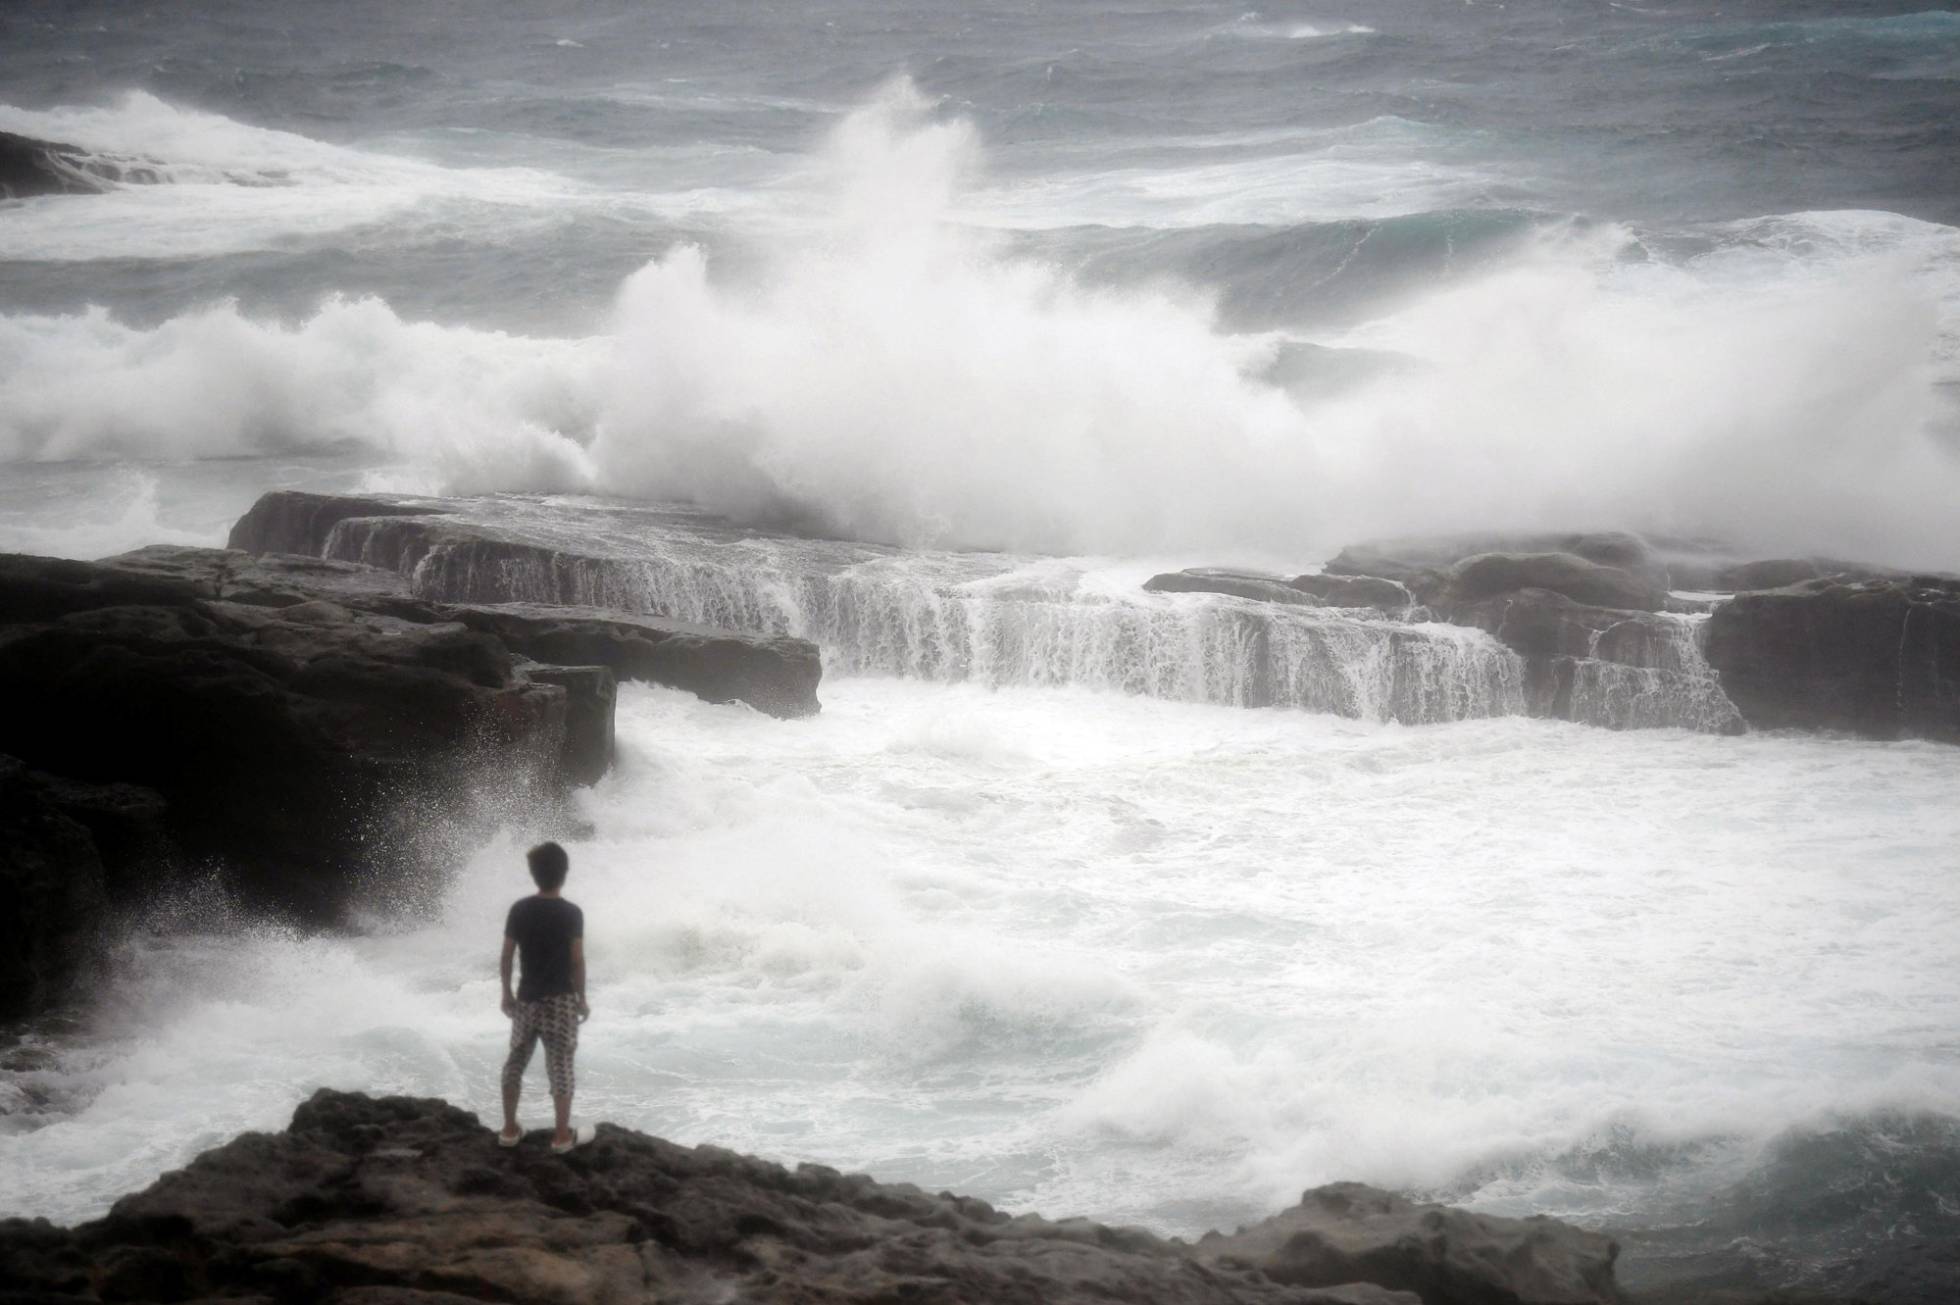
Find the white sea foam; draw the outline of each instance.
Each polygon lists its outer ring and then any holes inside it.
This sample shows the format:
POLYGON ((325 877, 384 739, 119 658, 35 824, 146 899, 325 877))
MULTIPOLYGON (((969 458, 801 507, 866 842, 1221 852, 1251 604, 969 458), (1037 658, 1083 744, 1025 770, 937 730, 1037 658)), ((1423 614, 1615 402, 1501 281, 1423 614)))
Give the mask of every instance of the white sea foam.
POLYGON ((114 457, 162 459, 206 458, 354 443, 401 457, 434 484, 571 486, 586 483, 593 473, 579 436, 589 430, 590 375, 604 357, 594 346, 403 321, 378 300, 331 301, 310 319, 292 326, 248 319, 228 304, 173 318, 153 331, 126 327, 99 311, 64 317, 0 316, 0 459, 46 461, 114 457))
POLYGON ((164 511, 158 477, 138 467, 118 467, 52 496, 40 495, 32 502, 0 490, 0 552, 89 559, 112 555, 148 544, 210 546, 223 543, 223 533, 206 528, 203 522, 186 526, 164 511))
POLYGON ((1354 219, 1376 219, 1478 205, 1498 181, 1490 173, 1444 162, 1412 159, 1364 139, 1338 140, 1329 133, 1300 150, 1247 159, 1169 166, 1160 162, 1136 167, 1092 169, 983 191, 971 198, 970 219, 998 227, 1039 229, 1060 225, 1099 225, 1186 229, 1222 224, 1291 225, 1354 219))
POLYGON ((653 498, 686 497, 741 514, 793 513, 866 538, 1078 554, 1255 552, 1310 560, 1361 534, 1488 526, 1618 525, 1715 534, 1766 549, 1822 549, 1914 564, 1960 565, 1948 516, 1960 479, 1937 383, 1954 366, 1960 231, 1887 215, 1799 214, 1735 227, 1714 251, 1685 261, 1643 257, 1637 233, 1611 226, 1552 231, 1321 343, 1393 350, 1422 363, 1330 395, 1283 390, 1259 379, 1281 340, 1223 333, 1200 293, 1168 285, 1088 290, 1055 265, 1015 255, 964 220, 980 160, 977 135, 899 82, 847 119, 806 171, 821 180, 813 213, 779 228, 742 276, 719 273, 696 247, 672 248, 624 283, 609 335, 568 342, 406 322, 378 301, 334 302, 303 323, 266 323, 219 305, 140 331, 102 316, 0 319, 0 457, 204 456, 355 440, 414 468, 404 488, 588 488, 653 498))
POLYGON ((541 169, 517 167, 452 167, 376 149, 329 143, 170 103, 146 92, 132 91, 108 105, 30 110, 0 103, 0 128, 95 153, 108 174, 133 162, 146 177, 141 183, 114 184, 101 194, 53 196, 12 203, 0 215, 0 258, 64 262, 114 258, 201 258, 253 250, 280 249, 361 229, 397 240, 445 223, 510 230, 561 225, 569 214, 599 211, 696 212, 716 206, 713 193, 662 196, 596 190, 541 169))
POLYGON ((1376 34, 1377 28, 1353 22, 1320 23, 1269 21, 1261 12, 1253 11, 1244 14, 1235 22, 1219 30, 1229 35, 1254 39, 1278 39, 1292 41, 1316 40, 1331 37, 1376 34))
POLYGON ((1896 252, 1835 254, 1809 279, 1735 277, 1729 265, 1629 265, 1626 231, 1552 235, 1488 274, 1435 290, 1341 342, 1413 353, 1428 366, 1305 406, 1251 377, 1272 342, 1218 333, 1203 305, 1173 291, 1084 292, 1053 268, 1004 257, 952 224, 973 141, 898 87, 857 117, 832 148, 839 220, 819 238, 787 249, 755 284, 719 285, 694 251, 672 253, 629 281, 619 308, 620 380, 607 400, 593 454, 607 486, 656 493, 682 489, 739 512, 787 501, 872 537, 1088 553, 1263 544, 1307 552, 1366 531, 1579 520, 1696 529, 1781 547, 1830 547, 1949 563, 1959 556, 1943 518, 1960 485, 1960 463, 1928 433, 1940 416, 1931 370, 1940 313, 1918 263, 1896 252))
MULTIPOLYGON (((843 1165, 1022 1205, 1192 1231, 1277 1210, 1307 1184, 1346 1178, 1456 1189, 1491 1208, 1670 1217, 1783 1127, 1845 1111, 1960 1108, 1949 943, 1959 923, 1957 753, 1934 745, 1603 731, 1511 719, 1414 729, 1069 691, 963 687, 850 678, 829 681, 822 716, 790 724, 631 685, 621 694, 619 767, 586 797, 593 834, 572 844, 571 895, 586 908, 595 1013, 581 1048, 581 1113, 674 1136, 843 1165), (1627 1137, 1673 1155, 1657 1172, 1610 1172, 1567 1183, 1550 1161, 1627 1137)), ((523 890, 520 827, 492 837, 428 914, 368 938, 300 937, 264 930, 171 938, 128 955, 103 1041, 74 1051, 40 1085, 93 1097, 70 1119, 11 1116, 0 1149, 9 1180, 0 1208, 77 1219, 241 1128, 275 1126, 317 1084, 443 1096, 492 1115, 502 1039, 491 966, 504 905, 523 890)))

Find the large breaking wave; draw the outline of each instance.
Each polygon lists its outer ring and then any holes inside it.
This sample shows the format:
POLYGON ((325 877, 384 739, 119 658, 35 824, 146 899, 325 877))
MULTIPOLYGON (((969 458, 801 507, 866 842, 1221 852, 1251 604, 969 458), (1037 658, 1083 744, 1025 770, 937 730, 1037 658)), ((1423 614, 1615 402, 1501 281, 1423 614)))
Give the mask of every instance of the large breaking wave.
POLYGON ((809 183, 739 273, 724 272, 699 246, 671 247, 623 284, 605 334, 548 339, 406 320, 379 299, 330 300, 305 320, 267 320, 224 302, 140 328, 101 313, 0 318, 0 456, 10 460, 203 458, 357 443, 395 464, 400 489, 576 489, 696 501, 734 513, 895 542, 1072 553, 1314 553, 1360 534, 1487 525, 1614 525, 1726 536, 1767 548, 1826 549, 1919 564, 1960 564, 1947 519, 1960 480, 1939 386, 1951 359, 1960 231, 1885 214, 1805 213, 1720 228, 1702 249, 1665 256, 1627 226, 1542 224, 1473 268, 1382 306, 1361 326, 1313 337, 1227 332, 1206 293, 1168 282, 1092 286, 984 227, 985 162, 976 132, 898 81, 848 117, 799 172, 809 183), (1391 361, 1336 391, 1284 380, 1276 361, 1303 343, 1391 361))

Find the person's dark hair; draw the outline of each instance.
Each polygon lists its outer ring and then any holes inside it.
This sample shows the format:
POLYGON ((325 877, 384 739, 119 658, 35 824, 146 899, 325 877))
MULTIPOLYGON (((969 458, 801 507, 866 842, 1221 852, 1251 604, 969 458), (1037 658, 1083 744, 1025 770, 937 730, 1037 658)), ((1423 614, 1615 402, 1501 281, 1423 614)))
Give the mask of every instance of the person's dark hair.
POLYGON ((551 891, 562 887, 568 872, 569 858, 563 847, 554 841, 548 841, 531 848, 526 855, 532 877, 541 890, 551 891))

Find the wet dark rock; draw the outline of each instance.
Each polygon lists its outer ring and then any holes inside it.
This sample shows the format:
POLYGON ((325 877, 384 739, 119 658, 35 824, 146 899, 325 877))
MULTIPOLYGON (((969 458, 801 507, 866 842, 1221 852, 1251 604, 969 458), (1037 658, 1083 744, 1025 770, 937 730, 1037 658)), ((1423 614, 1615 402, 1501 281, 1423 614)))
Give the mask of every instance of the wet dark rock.
MULTIPOLYGON (((434 856, 421 834, 460 817, 465 791, 479 773, 547 797, 566 734, 567 691, 527 678, 497 641, 454 622, 417 624, 316 599, 271 608, 206 598, 183 578, 135 577, 155 603, 124 603, 133 579, 114 569, 48 562, 55 584, 21 584, 35 559, 9 558, 0 567, 0 581, 72 610, 87 595, 108 605, 25 621, 15 615, 24 606, 46 613, 48 603, 0 606, 0 677, 11 699, 0 719, 0 749, 43 771, 87 784, 136 784, 161 794, 168 833, 191 858, 216 858, 243 897, 312 920, 333 920, 360 884, 410 878, 434 856)), ((130 804, 103 799, 88 820, 112 844, 130 804)))
POLYGON ((821 678, 821 657, 813 643, 791 637, 738 634, 665 619, 597 609, 512 602, 495 604, 438 604, 442 616, 495 636, 515 652, 541 661, 591 664, 610 668, 621 680, 636 680, 684 689, 712 703, 743 702, 771 716, 788 718, 812 715, 818 710, 817 688, 821 678))
POLYGON ((1739 594, 1721 605, 1709 619, 1707 655, 1745 719, 1754 727, 1843 730, 1878 739, 1919 737, 1960 744, 1960 580, 1931 576, 1850 582, 1820 578, 1782 589, 1739 594))
POLYGON ((1432 601, 1453 607, 1527 589, 1550 591, 1591 607, 1657 612, 1666 604, 1667 583, 1616 566, 1605 565, 1571 553, 1484 553, 1465 558, 1450 567, 1444 592, 1432 601))
POLYGON ((453 520, 436 501, 397 502, 280 491, 264 495, 232 532, 233 549, 310 555, 334 567, 358 566, 363 574, 400 576, 399 601, 431 603, 436 619, 459 619, 474 628, 492 631, 516 653, 544 662, 609 666, 620 680, 640 680, 686 690, 712 702, 742 702, 773 716, 792 718, 816 713, 822 660, 814 643, 793 637, 729 632, 621 609, 606 559, 561 551, 453 520))
POLYGON ((1154 576, 1142 586, 1148 592, 1187 593, 1213 593, 1294 606, 1370 609, 1399 614, 1409 611, 1414 601, 1408 589, 1399 582, 1372 577, 1321 575, 1301 575, 1288 579, 1276 575, 1225 568, 1202 567, 1154 576))
POLYGON ((1549 590, 1526 589, 1447 609, 1451 621, 1484 630, 1525 659, 1524 686, 1528 713, 1542 718, 1583 721, 1607 728, 1682 727, 1724 734, 1742 733, 1747 727, 1699 650, 1694 628, 1673 615, 1589 606, 1549 590))
POLYGON ((1776 589, 1818 578, 1827 573, 1815 559, 1774 559, 1739 564, 1721 568, 1713 573, 1706 588, 1718 592, 1731 592, 1776 589))
POLYGON ((1415 605, 1415 600, 1407 586, 1395 580, 1376 577, 1320 574, 1295 576, 1287 582, 1290 587, 1315 596, 1326 606, 1341 608, 1372 608, 1393 613, 1405 611, 1415 605))
POLYGON ((0 1020, 39 1014, 67 998, 92 965, 113 903, 135 899, 168 880, 178 865, 178 853, 168 833, 166 804, 157 792, 127 784, 90 784, 33 770, 16 757, 0 755, 0 892, 7 908, 0 915, 0 1020))
POLYGON ((442 514, 440 504, 421 502, 412 505, 377 499, 285 490, 264 493, 230 531, 226 547, 251 553, 276 553, 324 556, 334 529, 343 521, 386 516, 426 516, 442 514))
MULTIPOLYGON (((45 858, 77 860, 71 824, 94 852, 83 873, 114 903, 138 901, 182 866, 214 861, 243 901, 309 922, 334 922, 361 893, 419 885, 449 857, 448 840, 488 798, 521 800, 550 823, 568 785, 594 782, 611 764, 617 679, 643 679, 788 717, 816 711, 821 664, 815 647, 802 640, 743 636, 624 613, 523 604, 459 606, 416 597, 399 573, 332 559, 156 545, 98 563, 0 555, 0 677, 10 700, 0 715, 0 748, 43 774, 37 783, 57 814, 42 823, 45 858)), ((20 925, 31 933, 53 920, 61 900, 38 887, 21 898, 20 925)), ((23 1003, 38 1010, 60 984, 35 981, 23 1003)), ((313 504, 300 518, 319 524, 333 513, 313 504)))
MULTIPOLYGON (((1914 572, 1897 567, 1819 555, 1761 558, 1720 541, 1664 539, 1654 540, 1655 555, 1669 570, 1673 589, 1714 594, 1728 594, 1790 587, 1814 579, 1833 579, 1845 582, 1910 579, 1914 572)), ((1935 574, 1936 579, 1960 579, 1960 574, 1935 574)))
MULTIPOLYGON (((1658 611, 1670 583, 1666 565, 1640 536, 1624 532, 1545 532, 1528 534, 1489 533, 1429 536, 1371 541, 1346 547, 1323 568, 1328 575, 1374 576, 1404 583, 1419 602, 1428 604, 1442 596, 1460 562, 1486 554, 1563 555, 1627 574, 1646 599, 1640 602, 1604 601, 1598 592, 1570 592, 1560 585, 1540 583, 1536 587, 1556 589, 1580 601, 1606 606, 1636 606, 1658 611)), ((1473 601, 1498 590, 1482 586, 1497 580, 1493 576, 1479 583, 1479 591, 1459 594, 1459 601, 1473 601)), ((1509 588, 1529 587, 1514 582, 1509 588)))
POLYGON ((15 758, 0 756, 0 898, 7 906, 0 913, 0 1021, 35 1014, 65 997, 94 953, 108 905, 106 875, 95 841, 86 827, 63 812, 49 796, 43 783, 15 758))
POLYGON ((743 702, 767 714, 791 719, 819 711, 820 653, 810 641, 783 636, 747 635, 610 609, 522 602, 449 603, 414 596, 408 580, 395 571, 336 559, 154 545, 101 563, 139 579, 181 583, 197 594, 243 604, 282 607, 325 597, 348 607, 424 624, 454 621, 498 639, 510 652, 542 664, 608 667, 619 680, 642 681, 685 690, 712 702, 743 702))
POLYGON ((807 1165, 791 1169, 709 1146, 687 1148, 604 1124, 593 1142, 564 1158, 550 1155, 539 1132, 507 1152, 475 1117, 442 1102, 320 1091, 298 1109, 284 1134, 245 1134, 116 1204, 105 1218, 71 1230, 19 1219, 0 1223, 0 1277, 29 1299, 148 1301, 255 1297, 345 1305, 432 1301, 573 1302, 936 1302, 1327 1305, 1597 1305, 1615 1300, 1612 1241, 1547 1220, 1497 1220, 1436 1206, 1413 1206, 1383 1192, 1345 1184, 1308 1193, 1300 1207, 1229 1238, 1211 1236, 1196 1245, 1081 1220, 1008 1215, 981 1201, 807 1165))
POLYGON ((130 583, 153 582, 175 586, 192 597, 260 607, 281 608, 324 599, 355 609, 425 623, 440 619, 432 604, 414 597, 406 580, 392 571, 330 559, 286 554, 255 554, 234 550, 154 544, 83 566, 124 578, 130 583))
POLYGON ((97 193, 107 188, 106 183, 86 170, 86 155, 75 147, 0 131, 0 199, 22 199, 52 194, 97 193))
MULTIPOLYGON (((1323 628, 1313 616, 1291 623, 1288 637, 1307 640, 1340 638, 1343 621, 1389 619, 1409 623, 1408 638, 1434 640, 1436 634, 1415 629, 1415 622, 1442 622, 1484 630, 1521 657, 1516 706, 1531 715, 1617 729, 1671 727, 1735 734, 1746 727, 1699 650, 1695 627, 1678 613, 1656 610, 1669 602, 1662 575, 1634 536, 1559 536, 1558 540, 1631 565, 1628 570, 1569 553, 1483 553, 1456 560, 1442 572, 1427 567, 1477 540, 1417 541, 1394 545, 1418 559, 1408 564, 1389 557, 1381 569, 1400 572, 1404 580, 1364 574, 1301 575, 1281 586, 1270 575, 1216 568, 1197 568, 1155 577, 1144 586, 1152 591, 1213 592, 1282 605, 1330 609, 1323 628)), ((1254 685, 1244 698, 1248 707, 1272 702, 1271 686, 1254 685)), ((1349 549, 1347 564, 1356 566, 1387 555, 1349 549)), ((1262 622, 1247 631, 1253 641, 1269 638, 1271 629, 1262 622)))
MULTIPOLYGON (((106 153, 7 132, 0 132, 0 199, 25 199, 48 195, 101 193, 120 185, 150 185, 171 180, 169 165, 153 157, 106 153)), ((286 184, 288 178, 278 172, 233 172, 225 178, 235 184, 260 185, 286 184)))
POLYGON ((566 692, 565 738, 560 752, 559 775, 566 782, 583 785, 597 782, 611 767, 614 754, 617 681, 611 667, 543 665, 533 663, 521 667, 526 677, 534 683, 558 686, 566 692))
POLYGON ((1907 578, 1909 573, 1895 568, 1818 556, 1789 558, 1751 559, 1720 552, 1687 556, 1670 556, 1667 561, 1675 589, 1723 594, 1782 588, 1814 579, 1831 578, 1848 581, 1907 578))
POLYGON ((1319 606, 1322 602, 1316 595, 1294 586, 1280 576, 1221 568, 1191 568, 1182 571, 1157 575, 1146 581, 1142 588, 1149 592, 1178 593, 1210 593, 1297 606, 1319 606))
POLYGON ((1620 1300, 1613 1269, 1619 1248, 1611 1238, 1540 1216, 1520 1220, 1487 1216, 1433 1204, 1418 1204, 1362 1184, 1338 1183, 1306 1192, 1298 1206, 1231 1236, 1210 1233, 1196 1245, 1201 1256, 1220 1266, 1255 1268, 1274 1281, 1312 1287, 1359 1280, 1414 1293, 1425 1302, 1474 1302, 1478 1305, 1589 1305, 1620 1300))
POLYGON ((130 570, 87 562, 13 554, 0 554, 0 624, 53 619, 73 613, 120 606, 180 606, 204 597, 216 597, 185 576, 142 570, 130 570))

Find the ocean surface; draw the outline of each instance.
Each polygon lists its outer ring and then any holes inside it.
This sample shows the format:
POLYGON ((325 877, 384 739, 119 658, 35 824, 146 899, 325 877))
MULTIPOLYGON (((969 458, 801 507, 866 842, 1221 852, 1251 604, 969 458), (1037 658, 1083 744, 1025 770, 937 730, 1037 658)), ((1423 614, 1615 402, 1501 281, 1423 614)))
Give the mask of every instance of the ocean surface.
MULTIPOLYGON (((33 3, 0 7, 0 129, 76 147, 84 193, 0 201, 0 549, 96 558, 147 542, 211 543, 266 488, 545 495, 567 515, 596 500, 686 501, 746 524, 881 545, 871 569, 955 605, 1066 576, 1058 605, 1119 604, 1150 568, 1235 562, 1302 571, 1371 534, 1478 528, 1612 528, 1960 570, 1960 13, 1905 4, 1362 0, 1278 4, 994 3, 33 3)), ((1591 728, 1502 716, 1409 726, 1387 711, 1241 710, 1219 694, 1154 691, 1123 648, 1027 644, 1014 674, 949 677, 932 660, 941 628, 898 621, 873 653, 827 633, 823 715, 791 724, 639 688, 622 695, 619 769, 587 794, 570 889, 590 921, 595 1015, 581 1059, 581 1112, 650 1130, 1185 1234, 1270 1214, 1310 1184, 1354 1177, 1504 1212, 1541 1210, 1628 1232, 1627 1276, 1876 1288, 1884 1299, 1947 1299, 1960 1288, 1960 753, 1924 744, 1591 728)), ((522 881, 523 815, 490 827, 455 881, 351 936, 300 936, 194 895, 128 927, 114 976, 79 1026, 36 1029, 0 1081, 0 1211, 78 1220, 243 1127, 277 1127, 314 1085, 430 1093, 494 1111, 496 923, 522 881)), ((724 567, 767 598, 771 559, 734 545, 724 567)))

